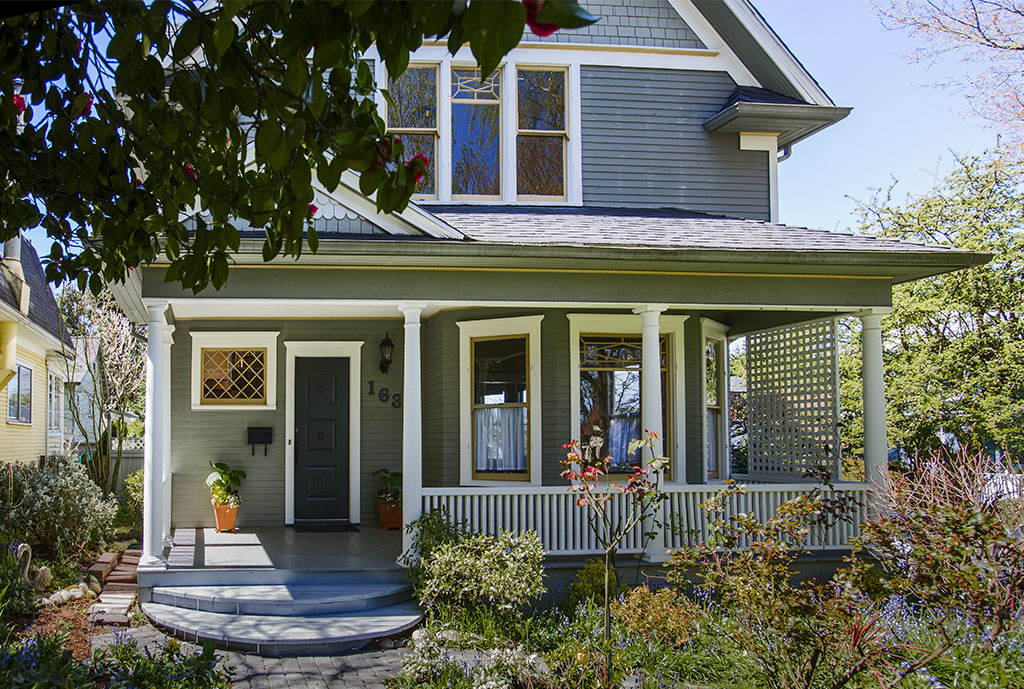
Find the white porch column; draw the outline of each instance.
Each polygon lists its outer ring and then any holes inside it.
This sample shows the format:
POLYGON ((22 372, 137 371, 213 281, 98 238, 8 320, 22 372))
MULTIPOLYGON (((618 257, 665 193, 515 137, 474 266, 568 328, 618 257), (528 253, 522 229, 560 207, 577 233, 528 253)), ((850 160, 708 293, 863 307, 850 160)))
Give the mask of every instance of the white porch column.
MULTIPOLYGON (((399 305, 399 310, 405 315, 404 336, 404 357, 403 361, 404 377, 403 406, 403 526, 418 518, 421 512, 422 478, 422 383, 420 333, 420 314, 426 306, 426 302, 411 302, 399 305)), ((412 544, 410 535, 403 527, 403 552, 408 551, 412 544)))
POLYGON ((163 343, 168 326, 165 316, 167 302, 147 304, 149 317, 148 328, 145 434, 143 534, 143 551, 139 567, 167 567, 163 554, 163 474, 166 461, 163 437, 165 422, 165 388, 169 388, 169 376, 164 361, 167 350, 163 343))
POLYGON ((868 482, 878 482, 882 480, 887 470, 887 456, 888 452, 882 350, 881 315, 871 314, 861 316, 862 328, 862 366, 864 435, 865 477, 868 482))
MULTIPOLYGON (((657 434, 657 439, 653 443, 653 457, 659 457, 664 454, 664 440, 663 425, 660 335, 660 315, 667 307, 660 305, 646 305, 633 310, 642 317, 642 355, 641 378, 641 425, 646 431, 657 434)), ((645 464, 653 458, 645 453, 644 460, 645 464)))
POLYGON ((171 366, 170 352, 173 339, 174 326, 166 325, 162 340, 162 356, 163 380, 168 382, 162 388, 163 399, 162 412, 158 425, 163 461, 162 483, 163 515, 161 527, 162 542, 164 547, 170 547, 173 543, 171 533, 171 474, 170 470, 171 414, 170 394, 171 366))
MULTIPOLYGON (((668 307, 661 305, 652 305, 648 304, 633 310, 642 316, 641 402, 641 417, 642 433, 652 432, 658 436, 653 439, 650 450, 641 449, 642 461, 646 466, 653 458, 664 456, 664 434, 663 424, 660 331, 660 315, 668 307)), ((662 528, 657 525, 664 522, 662 509, 659 505, 656 513, 644 521, 644 533, 655 533, 647 549, 649 557, 656 560, 663 559, 666 550, 663 539, 662 528)), ((663 475, 659 480, 660 485, 663 481, 663 475)))

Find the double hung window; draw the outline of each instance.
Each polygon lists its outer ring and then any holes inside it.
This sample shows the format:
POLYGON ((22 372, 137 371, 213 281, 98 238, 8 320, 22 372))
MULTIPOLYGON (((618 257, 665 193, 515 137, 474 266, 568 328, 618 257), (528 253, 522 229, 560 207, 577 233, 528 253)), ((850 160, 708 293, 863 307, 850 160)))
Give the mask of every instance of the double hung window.
POLYGON ((430 161, 424 177, 417 186, 416 193, 423 198, 437 197, 436 167, 438 140, 438 67, 434 65, 420 66, 416 65, 408 68, 399 79, 390 80, 388 88, 392 101, 388 108, 388 127, 402 139, 407 160, 422 152, 430 161))
POLYGON ((727 415, 728 407, 726 369, 727 336, 724 326, 708 319, 702 319, 703 339, 703 380, 705 417, 704 421, 705 441, 705 459, 706 475, 708 479, 726 478, 729 446, 727 415))
POLYGON ((534 198, 565 197, 566 144, 567 140, 566 117, 566 93, 565 89, 566 73, 565 69, 519 68, 517 84, 518 132, 516 146, 517 195, 521 198, 534 198))
POLYGON ((15 375, 9 382, 7 388, 7 396, 8 406, 7 417, 9 423, 32 424, 32 396, 33 370, 27 366, 18 364, 15 375))

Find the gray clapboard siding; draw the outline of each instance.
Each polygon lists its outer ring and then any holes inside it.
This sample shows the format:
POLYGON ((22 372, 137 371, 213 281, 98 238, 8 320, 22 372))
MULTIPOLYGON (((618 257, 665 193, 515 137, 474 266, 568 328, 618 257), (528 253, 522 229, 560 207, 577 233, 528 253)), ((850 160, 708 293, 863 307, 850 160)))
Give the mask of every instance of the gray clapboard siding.
POLYGON ((371 474, 381 466, 400 471, 402 460, 402 411, 367 394, 369 379, 401 394, 403 377, 402 352, 404 338, 402 321, 398 318, 371 320, 303 320, 269 321, 253 320, 177 321, 171 353, 172 384, 171 395, 171 471, 173 475, 172 523, 176 526, 213 526, 213 515, 203 481, 209 472, 209 461, 223 461, 248 473, 241 491, 243 503, 239 513, 239 527, 278 525, 284 524, 285 341, 363 341, 361 360, 361 501, 362 523, 372 525, 378 524, 375 500, 379 481, 371 474), (192 331, 280 331, 277 352, 277 409, 264 411, 191 411, 191 361, 192 331), (265 455, 259 446, 254 456, 246 441, 246 426, 272 426, 275 439, 265 455), (395 359, 387 375, 379 373, 379 344, 387 329, 396 345, 395 359))
POLYGON ((623 207, 673 206, 714 214, 762 220, 769 219, 768 161, 766 152, 739 150, 736 135, 712 135, 703 130, 703 122, 720 109, 736 85, 725 72, 584 66, 581 71, 581 102, 584 205, 623 207))
POLYGON ((600 21, 593 25, 575 30, 560 30, 547 37, 537 37, 527 28, 524 32, 523 40, 529 42, 625 45, 689 49, 702 49, 706 47, 693 31, 672 7, 668 0, 584 0, 583 4, 590 13, 600 17, 600 21))

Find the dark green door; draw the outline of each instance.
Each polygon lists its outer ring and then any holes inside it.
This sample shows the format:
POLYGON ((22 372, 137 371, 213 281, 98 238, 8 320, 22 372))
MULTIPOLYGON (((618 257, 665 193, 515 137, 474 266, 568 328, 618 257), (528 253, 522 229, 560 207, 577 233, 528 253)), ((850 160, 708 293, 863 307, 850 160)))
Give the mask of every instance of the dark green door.
POLYGON ((295 499, 295 519, 300 520, 333 520, 349 518, 349 358, 304 357, 295 359, 295 499))

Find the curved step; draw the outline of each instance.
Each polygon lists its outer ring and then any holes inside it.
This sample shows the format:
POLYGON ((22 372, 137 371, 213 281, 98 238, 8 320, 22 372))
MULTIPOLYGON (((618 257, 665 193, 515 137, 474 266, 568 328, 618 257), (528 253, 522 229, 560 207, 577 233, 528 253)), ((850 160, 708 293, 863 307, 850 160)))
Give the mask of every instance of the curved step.
POLYGON ((384 584, 345 585, 317 584, 218 586, 156 586, 151 589, 151 602, 187 609, 218 613, 281 616, 321 615, 374 609, 409 600, 412 587, 408 584, 384 584))
POLYGON ((415 626, 422 618, 422 613, 414 603, 406 602, 372 610, 324 615, 289 616, 228 614, 186 609, 158 603, 142 603, 142 611, 157 625, 165 628, 188 640, 198 643, 208 640, 223 648, 272 656, 326 655, 360 648, 371 640, 398 634, 415 626))

